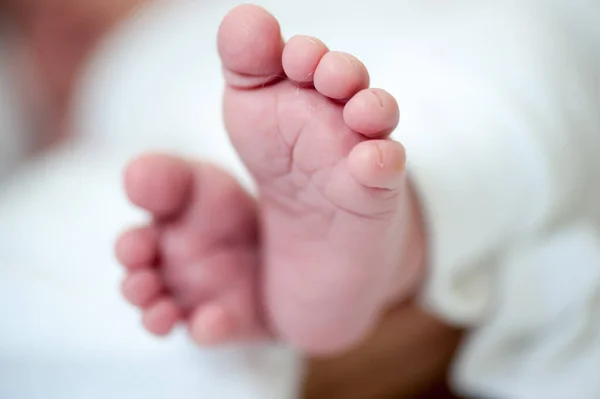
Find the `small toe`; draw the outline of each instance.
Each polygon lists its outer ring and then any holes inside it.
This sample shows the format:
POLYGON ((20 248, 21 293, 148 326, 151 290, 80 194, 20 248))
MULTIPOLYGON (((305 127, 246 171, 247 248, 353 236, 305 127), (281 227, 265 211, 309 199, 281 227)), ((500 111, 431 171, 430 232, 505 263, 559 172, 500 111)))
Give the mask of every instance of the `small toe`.
POLYGON ((353 149, 348 158, 348 168, 353 177, 362 185, 372 188, 378 188, 392 190, 401 188, 403 184, 405 176, 405 165, 406 157, 404 148, 400 143, 390 140, 372 140, 360 143, 353 149))
POLYGON ((314 86, 321 94, 335 100, 348 100, 358 92, 368 87, 370 80, 369 74, 364 64, 352 55, 340 52, 327 52, 321 59, 314 73, 314 86))
POLYGON ((282 59, 284 70, 288 78, 298 83, 312 83, 314 78, 314 74, 317 67, 323 56, 329 51, 325 44, 318 39, 307 36, 295 36, 289 40, 284 49, 282 59))
POLYGON ((350 128, 359 133, 371 138, 387 136, 396 128, 399 122, 400 114, 398 103, 392 95, 385 91, 380 89, 367 89, 359 92, 349 100, 344 109, 343 114, 345 122, 350 128))
POLYGON ((142 322, 145 328, 151 333, 158 336, 167 336, 181 319, 182 315, 181 310, 172 298, 161 298, 148 307, 143 314, 142 322))
POLYGON ((191 338, 198 344, 204 346, 209 345, 217 345, 232 340, 235 335, 235 324, 231 316, 224 307, 217 303, 213 303, 204 306, 200 306, 193 314, 190 320, 189 326, 191 338))
POLYGON ((146 226, 132 229, 125 232, 118 238, 115 247, 115 252, 117 260, 125 267, 132 270, 143 269, 151 266, 156 261, 158 250, 158 232, 151 226, 146 226))
POLYGON ((131 273, 124 278, 121 289, 123 295, 128 302, 137 307, 144 308, 151 304, 162 292, 164 288, 163 281, 156 271, 152 270, 142 270, 131 273))
POLYGON ((126 169, 124 178, 126 192, 131 202, 158 217, 170 217, 180 212, 184 206, 190 192, 193 179, 193 170, 191 164, 182 158, 166 155, 146 154, 132 161, 126 169))

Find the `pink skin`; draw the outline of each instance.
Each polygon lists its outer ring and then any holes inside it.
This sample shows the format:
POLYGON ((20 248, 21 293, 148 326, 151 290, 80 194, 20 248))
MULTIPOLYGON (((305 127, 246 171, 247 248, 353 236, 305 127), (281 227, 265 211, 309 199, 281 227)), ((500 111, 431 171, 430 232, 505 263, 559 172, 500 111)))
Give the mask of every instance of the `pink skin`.
POLYGON ((228 13, 218 33, 218 46, 227 83, 224 99, 225 124, 234 147, 259 186, 259 202, 251 198, 233 178, 211 165, 195 163, 165 155, 146 155, 134 161, 125 172, 126 190, 131 201, 153 215, 153 224, 126 232, 117 243, 117 256, 128 272, 122 287, 127 301, 143 309, 144 324, 151 333, 167 335, 179 320, 187 322, 192 336, 199 344, 209 345, 273 335, 310 354, 330 354, 345 350, 363 338, 374 326, 382 310, 414 287, 419 263, 407 250, 414 232, 413 204, 405 176, 405 154, 402 145, 387 138, 399 121, 398 105, 392 96, 381 89, 369 89, 369 75, 363 64, 351 55, 329 51, 323 43, 311 37, 295 36, 284 45, 276 19, 261 8, 245 4, 228 13))
POLYGON ((233 178, 211 165, 188 162, 174 157, 159 155, 146 155, 133 162, 125 173, 126 187, 131 201, 151 214, 154 220, 150 226, 132 229, 121 236, 116 247, 117 257, 129 272, 122 285, 123 296, 131 303, 143 309, 143 323, 150 332, 159 335, 167 335, 178 321, 187 320, 192 335, 197 342, 208 345, 233 340, 254 338, 264 334, 259 312, 257 292, 257 259, 258 251, 256 207, 255 202, 233 178))
POLYGON ((104 35, 147 0, 0 0, 0 15, 7 18, 15 26, 17 35, 11 38, 14 42, 10 43, 15 76, 20 87, 24 107, 35 124, 35 151, 41 151, 53 147, 71 134, 69 122, 73 92, 78 83, 81 68, 104 35))

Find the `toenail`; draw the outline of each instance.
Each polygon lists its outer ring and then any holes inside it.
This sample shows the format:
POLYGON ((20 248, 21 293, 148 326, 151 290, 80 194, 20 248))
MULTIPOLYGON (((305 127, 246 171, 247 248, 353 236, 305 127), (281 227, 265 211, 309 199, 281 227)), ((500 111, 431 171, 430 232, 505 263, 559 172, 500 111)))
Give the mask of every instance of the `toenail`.
POLYGON ((348 62, 352 67, 355 67, 355 58, 348 54, 344 53, 342 53, 343 56, 348 62))
POLYGON ((378 142, 374 147, 375 147, 377 164, 378 167, 382 168, 384 167, 383 154, 379 144, 378 142))
POLYGON ((379 95, 378 93, 372 90, 369 90, 369 91, 373 97, 374 96, 377 101, 379 105, 382 109, 384 108, 384 104, 383 100, 379 95))

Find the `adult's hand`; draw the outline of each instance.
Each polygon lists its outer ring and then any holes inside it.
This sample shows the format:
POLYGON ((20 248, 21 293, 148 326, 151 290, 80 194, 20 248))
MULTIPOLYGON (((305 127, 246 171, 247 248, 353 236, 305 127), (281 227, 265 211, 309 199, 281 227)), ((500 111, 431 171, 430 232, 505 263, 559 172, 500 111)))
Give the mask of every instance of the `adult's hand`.
POLYGON ((347 354, 333 359, 323 360, 312 359, 305 385, 305 399, 328 399, 333 398, 356 399, 385 398, 428 398, 443 399, 452 397, 444 388, 447 370, 462 336, 461 332, 446 325, 425 312, 413 303, 408 303, 391 310, 374 333, 359 347, 347 354))
POLYGON ((42 138, 40 146, 56 139, 62 132, 62 123, 68 115, 71 99, 80 71, 88 57, 105 34, 136 7, 147 0, 4 0, 4 11, 12 21, 17 33, 16 39, 19 48, 17 60, 19 73, 21 73, 22 90, 25 95, 28 109, 33 112, 43 112, 44 126, 52 125, 44 130, 44 134, 51 137, 42 138))

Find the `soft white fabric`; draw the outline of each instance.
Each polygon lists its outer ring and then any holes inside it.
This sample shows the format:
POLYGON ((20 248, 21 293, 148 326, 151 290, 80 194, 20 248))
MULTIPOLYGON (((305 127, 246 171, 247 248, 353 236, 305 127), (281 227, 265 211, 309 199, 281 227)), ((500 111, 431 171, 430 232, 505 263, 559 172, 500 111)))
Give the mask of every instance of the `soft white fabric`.
POLYGON ((499 296, 495 314, 474 333, 458 362, 455 375, 463 384, 462 391, 480 397, 528 399, 533 398, 556 399, 579 398, 597 398, 600 391, 599 371, 600 363, 600 239, 595 228, 585 221, 579 221, 549 236, 523 243, 512 250, 499 265, 495 280, 499 291, 510 295, 499 296))
MULTIPOLYGON (((595 228, 572 220, 599 220, 597 188, 591 187, 598 170, 598 98, 597 36, 598 6, 592 1, 384 1, 350 3, 342 0, 290 2, 260 1, 279 17, 286 36, 297 33, 319 35, 333 48, 355 52, 371 68, 373 85, 389 89, 399 100, 404 116, 396 137, 408 147, 410 169, 421 194, 432 240, 429 284, 423 296, 424 304, 448 320, 474 329, 462 352, 454 373, 456 386, 469 394, 502 399, 598 399, 600 390, 589 377, 597 370, 598 332, 591 316, 598 311, 598 246, 595 228)), ((220 106, 221 79, 214 38, 219 21, 232 4, 226 0, 212 5, 192 1, 173 7, 167 4, 150 8, 115 36, 92 64, 81 97, 78 127, 89 135, 83 147, 57 155, 50 165, 39 164, 28 178, 17 180, 0 202, 0 254, 3 290, 32 302, 1 308, 15 325, 0 335, 12 358, 23 362, 0 386, 0 397, 38 398, 33 390, 52 384, 55 398, 81 398, 81 392, 102 392, 113 398, 217 397, 222 398, 293 397, 300 371, 296 355, 283 348, 272 358, 263 353, 263 361, 272 366, 267 372, 233 374, 225 384, 204 380, 211 357, 202 355, 198 363, 186 357, 196 353, 179 337, 160 345, 143 334, 135 323, 135 314, 120 304, 113 289, 119 274, 108 252, 115 230, 140 216, 126 205, 119 190, 118 169, 125 159, 141 150, 158 148, 212 158, 249 182, 222 129, 220 106), (243 393, 224 393, 237 377, 248 383, 243 393), (53 311, 71 327, 58 331, 47 315, 53 311), (135 369, 133 379, 120 378, 119 366, 135 369), (93 365, 91 370, 73 386, 73 374, 93 365), (42 320, 36 334, 23 331, 36 320, 42 320), (172 370, 164 379, 157 370, 172 370), (45 282, 36 287, 32 275, 45 282), (175 395, 163 394, 174 387, 175 395)), ((241 351, 231 353, 241 370, 251 370, 241 351)))
POLYGON ((468 325, 478 322, 489 314, 495 284, 492 258, 508 246, 528 235, 550 228, 572 214, 584 202, 587 186, 598 169, 595 151, 600 145, 600 115, 597 111, 598 95, 594 88, 598 81, 598 73, 588 73, 597 64, 584 63, 580 40, 562 20, 551 13, 550 3, 512 4, 506 1, 502 6, 482 6, 455 14, 455 18, 440 28, 440 37, 434 39, 440 51, 422 63, 433 64, 431 88, 418 106, 420 112, 426 111, 414 124, 414 130, 404 140, 409 149, 410 165, 415 181, 421 192, 432 234, 432 269, 426 302, 450 319, 468 325))
POLYGON ((425 86, 425 91, 404 115, 413 119, 403 140, 408 149, 410 168, 421 197, 430 231, 430 271, 422 302, 447 320, 474 330, 464 345, 460 361, 455 365, 455 385, 470 396, 513 399, 568 398, 594 399, 600 397, 600 387, 595 376, 600 368, 600 333, 598 322, 600 287, 600 249, 596 235, 600 198, 598 189, 600 136, 599 90, 600 76, 600 9, 597 3, 552 1, 508 2, 456 8, 452 18, 445 17, 431 34, 432 47, 413 58, 415 75, 410 96, 425 86), (572 220, 588 220, 588 226, 572 225, 572 220), (416 72, 426 70, 427 78, 416 72))

